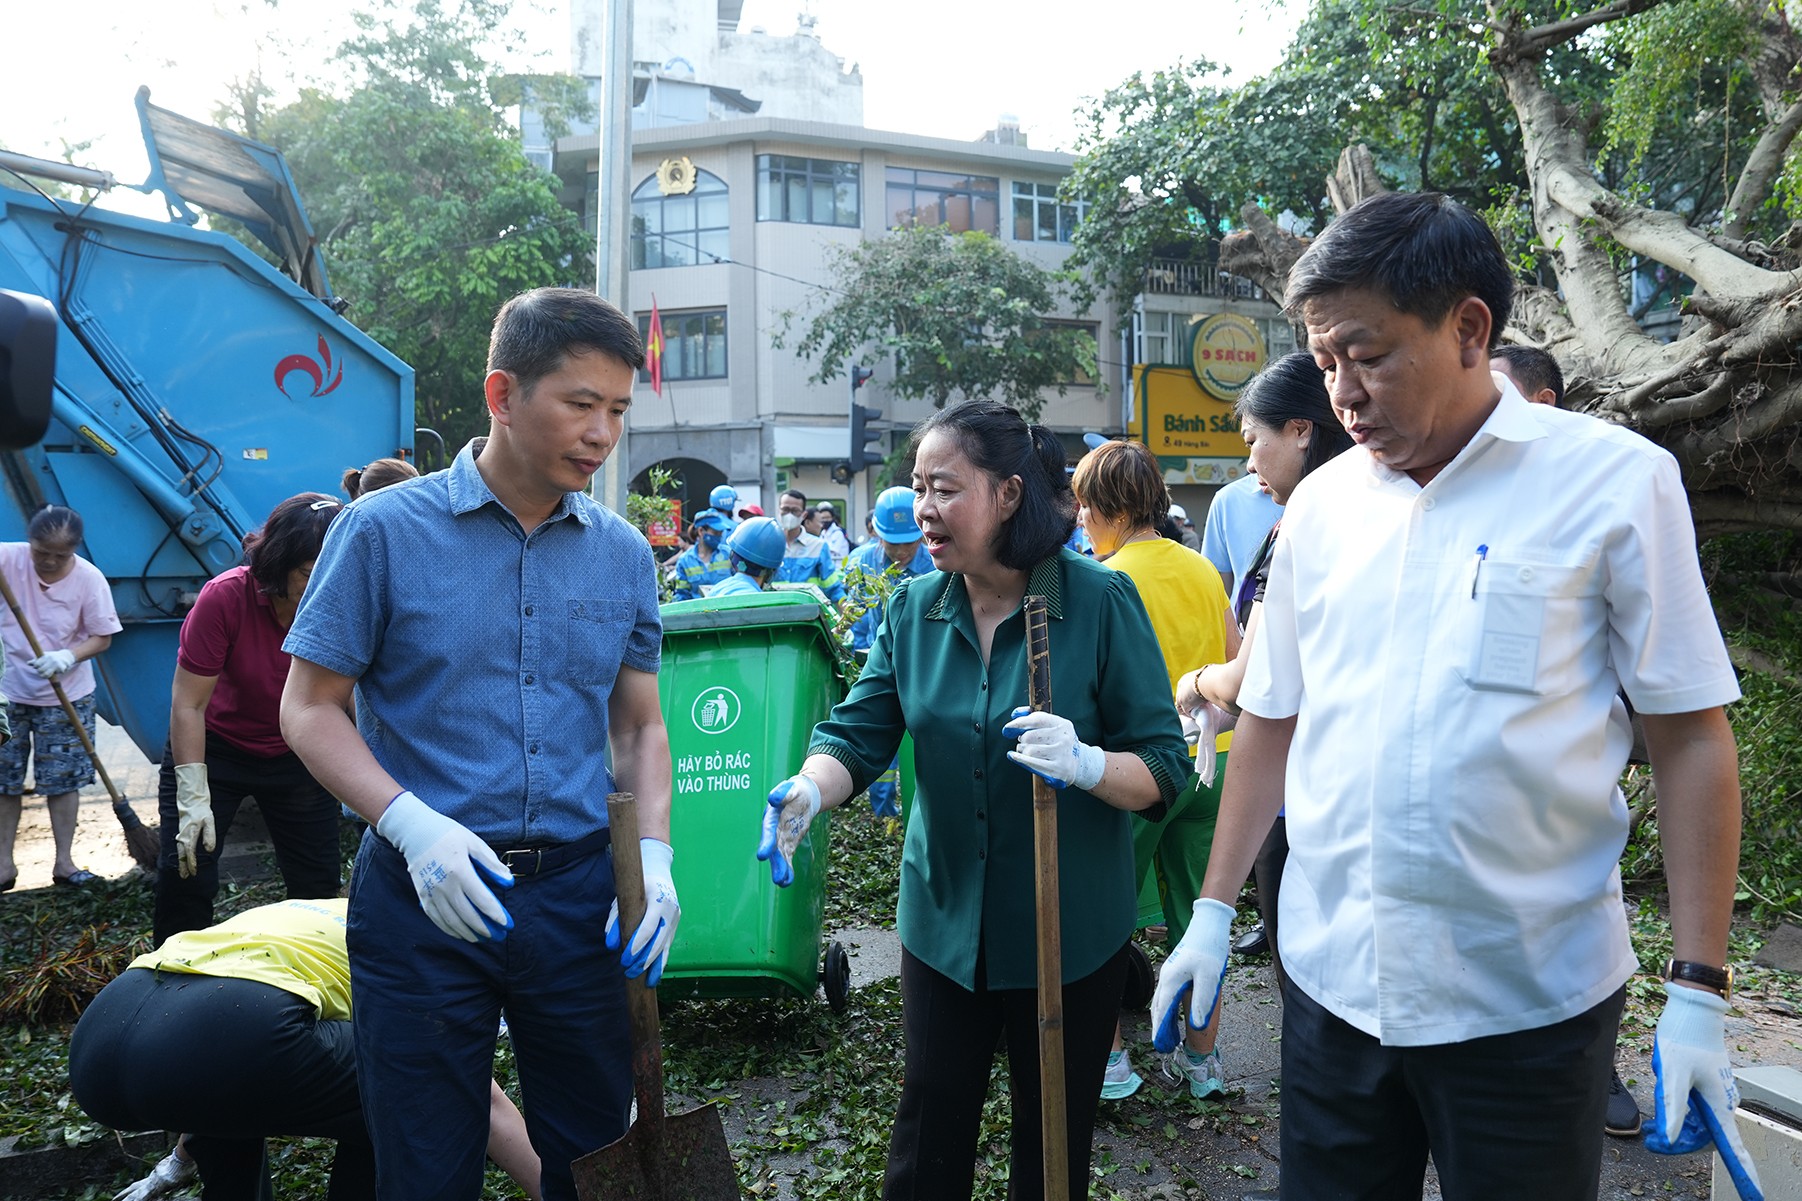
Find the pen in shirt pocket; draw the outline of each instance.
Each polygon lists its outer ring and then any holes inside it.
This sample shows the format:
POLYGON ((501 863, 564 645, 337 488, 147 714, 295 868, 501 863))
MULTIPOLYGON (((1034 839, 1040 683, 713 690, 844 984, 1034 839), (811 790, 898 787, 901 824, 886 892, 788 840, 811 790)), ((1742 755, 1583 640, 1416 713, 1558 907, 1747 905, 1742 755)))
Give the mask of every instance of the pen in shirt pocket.
POLYGON ((1470 581, 1470 595, 1472 599, 1476 598, 1481 569, 1486 558, 1489 549, 1487 544, 1482 544, 1477 547, 1473 558, 1470 581))

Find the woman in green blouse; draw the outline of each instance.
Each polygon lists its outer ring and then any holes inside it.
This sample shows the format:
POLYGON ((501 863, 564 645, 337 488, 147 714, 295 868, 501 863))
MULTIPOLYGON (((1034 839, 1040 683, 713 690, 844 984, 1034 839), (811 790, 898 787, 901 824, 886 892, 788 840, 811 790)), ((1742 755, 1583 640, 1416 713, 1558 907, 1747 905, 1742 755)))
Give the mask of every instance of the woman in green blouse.
POLYGON ((846 699, 816 729, 802 771, 772 789, 759 851, 780 886, 793 880, 795 850, 814 815, 859 793, 886 768, 906 732, 919 748, 914 809, 906 835, 899 905, 906 1076, 891 1142, 884 1191, 887 1198, 961 1198, 971 1193, 981 1110, 997 1037, 1007 1037, 1014 1122, 1010 1195, 1028 1198, 1042 1193, 1031 786, 1034 772, 1062 790, 1058 813, 1068 1131, 1074 1196, 1086 1196, 1093 1121, 1125 975, 1125 950, 1136 916, 1130 812, 1158 808, 1174 799, 1191 769, 1149 619, 1130 578, 1061 548, 1074 527, 1075 507, 1056 436, 997 402, 971 402, 938 412, 914 431, 915 514, 937 571, 906 582, 893 593, 864 671, 846 699), (1053 713, 1029 714, 1023 597, 1048 598, 1053 713))

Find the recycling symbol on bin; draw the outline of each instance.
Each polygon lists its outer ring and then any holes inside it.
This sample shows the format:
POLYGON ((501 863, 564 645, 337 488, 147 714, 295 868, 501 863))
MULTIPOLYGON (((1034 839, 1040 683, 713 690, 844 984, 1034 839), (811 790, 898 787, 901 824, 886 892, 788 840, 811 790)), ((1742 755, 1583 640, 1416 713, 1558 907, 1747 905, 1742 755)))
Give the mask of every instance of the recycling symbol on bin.
POLYGON ((721 686, 710 686, 703 689, 693 704, 691 715, 695 729, 708 734, 719 734, 728 731, 735 725, 741 714, 741 703, 736 693, 729 688, 721 686))

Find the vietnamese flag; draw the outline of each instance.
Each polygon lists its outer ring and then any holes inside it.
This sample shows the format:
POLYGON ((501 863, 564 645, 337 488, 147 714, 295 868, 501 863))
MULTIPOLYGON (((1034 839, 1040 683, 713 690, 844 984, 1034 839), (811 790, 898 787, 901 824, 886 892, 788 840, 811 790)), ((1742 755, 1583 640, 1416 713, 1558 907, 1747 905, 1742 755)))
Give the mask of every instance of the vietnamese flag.
POLYGON ((660 396, 662 383, 662 364, 664 341, 657 301, 653 295, 653 305, 650 317, 645 346, 647 365, 653 392, 660 396))

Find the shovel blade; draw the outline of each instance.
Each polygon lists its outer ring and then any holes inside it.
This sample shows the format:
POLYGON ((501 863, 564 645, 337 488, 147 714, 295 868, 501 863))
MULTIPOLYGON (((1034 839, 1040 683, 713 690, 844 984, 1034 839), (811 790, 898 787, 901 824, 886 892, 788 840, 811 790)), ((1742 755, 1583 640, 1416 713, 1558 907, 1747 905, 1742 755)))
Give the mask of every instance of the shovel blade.
POLYGON ((571 1168, 579 1201, 739 1201, 740 1193, 736 1173, 716 1105, 710 1103, 691 1110, 663 1117, 660 1123, 640 1119, 617 1141, 574 1161, 571 1168))

